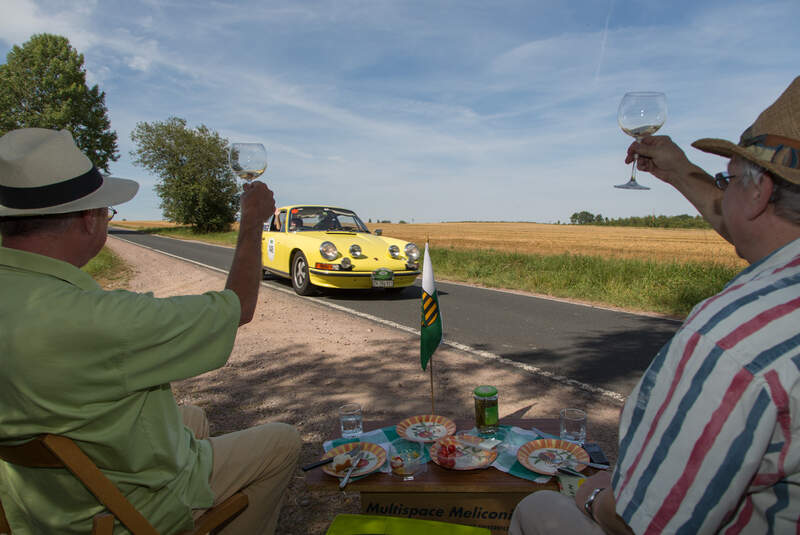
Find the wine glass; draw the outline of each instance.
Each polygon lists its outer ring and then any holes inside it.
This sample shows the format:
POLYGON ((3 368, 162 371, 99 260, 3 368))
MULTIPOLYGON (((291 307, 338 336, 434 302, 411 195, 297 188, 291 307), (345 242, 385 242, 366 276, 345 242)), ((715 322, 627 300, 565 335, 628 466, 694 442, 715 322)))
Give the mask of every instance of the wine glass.
POLYGON ((267 153, 263 144, 257 143, 232 143, 229 154, 229 165, 234 173, 244 180, 251 181, 257 178, 265 172, 267 165, 267 153))
MULTIPOLYGON (((666 97, 664 93, 658 92, 628 92, 623 97, 618 108, 618 122, 623 132, 633 137, 640 142, 643 137, 651 135, 657 131, 665 123, 667 112, 666 97)), ((634 154, 631 177, 627 183, 615 186, 616 188, 625 189, 647 190, 651 189, 636 182, 636 174, 638 158, 638 154, 634 154)))

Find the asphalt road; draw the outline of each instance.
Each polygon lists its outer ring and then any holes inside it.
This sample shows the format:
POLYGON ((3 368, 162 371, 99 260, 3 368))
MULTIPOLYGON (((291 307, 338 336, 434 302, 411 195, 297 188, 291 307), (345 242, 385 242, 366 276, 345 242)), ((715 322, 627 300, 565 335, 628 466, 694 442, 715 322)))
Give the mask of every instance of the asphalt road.
MULTIPOLYGON (((681 325, 677 321, 633 314, 536 297, 523 294, 492 290, 438 281, 437 288, 442 314, 445 340, 466 350, 492 358, 499 357, 509 359, 529 369, 539 370, 604 391, 609 395, 627 396, 659 349, 681 325)), ((419 329, 420 305, 419 278, 417 284, 396 294, 389 294, 379 291, 333 291, 311 299, 349 309, 415 330, 419 329)), ((177 256, 228 271, 232 260, 232 248, 171 239, 112 228, 109 232, 114 236, 177 256)), ((290 281, 272 280, 265 283, 271 286, 291 290, 290 281)))

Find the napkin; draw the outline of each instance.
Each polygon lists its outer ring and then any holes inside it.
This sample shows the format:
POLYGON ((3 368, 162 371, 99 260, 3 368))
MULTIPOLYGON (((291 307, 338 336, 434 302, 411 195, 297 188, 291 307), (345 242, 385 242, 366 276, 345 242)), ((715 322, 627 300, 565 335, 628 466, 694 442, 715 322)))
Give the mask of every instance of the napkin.
MULTIPOLYGON (((376 444, 382 447, 387 453, 387 462, 378 470, 385 473, 390 473, 391 471, 388 460, 391 442, 401 437, 396 433, 395 426, 394 425, 363 433, 358 438, 342 438, 325 441, 322 446, 325 452, 340 445, 352 442, 368 442, 376 444)), ((430 458, 427 445, 424 449, 424 462, 428 462, 430 458)))
MULTIPOLYGON (((503 443, 497 449, 499 454, 491 466, 499 470, 510 474, 517 477, 539 483, 544 483, 550 480, 550 476, 539 474, 531 471, 524 467, 517 459, 517 453, 520 447, 526 443, 541 437, 535 432, 514 426, 499 425, 498 438, 503 438, 503 443)), ((477 433, 474 427, 469 433, 477 433)))

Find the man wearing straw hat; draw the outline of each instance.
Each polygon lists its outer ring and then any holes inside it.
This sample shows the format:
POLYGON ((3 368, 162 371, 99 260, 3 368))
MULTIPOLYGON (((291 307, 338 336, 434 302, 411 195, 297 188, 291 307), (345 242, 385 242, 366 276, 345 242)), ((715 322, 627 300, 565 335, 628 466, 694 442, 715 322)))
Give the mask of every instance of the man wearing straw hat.
MULTIPOLYGON (((208 439, 208 423, 201 408, 177 406, 168 383, 224 366, 230 354, 238 327, 250 321, 256 305, 261 272, 260 236, 263 223, 274 211, 273 193, 262 183, 246 184, 241 199, 241 224, 234 258, 224 291, 157 299, 150 294, 103 290, 80 268, 103 248, 114 206, 132 199, 139 186, 133 181, 102 176, 75 144, 69 132, 32 128, 11 131, 0 138, 0 237, 0 443, 16 444, 44 433, 63 434, 75 440, 161 534, 191 529, 193 517, 241 489, 249 497, 249 507, 227 527, 225 533, 273 533, 282 495, 295 468, 300 446, 297 430, 285 424, 271 423, 208 439)), ((26 468, 0 461, 0 500, 14 533, 89 533, 92 516, 102 509, 75 477, 47 470, 26 468)))
POLYGON ((701 139, 692 144, 695 148, 729 158, 728 171, 712 177, 688 160, 685 155, 667 136, 655 136, 629 146, 627 163, 638 153, 638 166, 677 188, 751 265, 726 285, 722 292, 698 304, 670 342, 659 352, 625 404, 620 421, 618 462, 611 476, 603 471, 587 479, 573 500, 557 493, 537 492, 521 501, 512 519, 511 534, 554 533, 800 533, 800 392, 800 77, 744 131, 738 144, 719 139, 701 139))

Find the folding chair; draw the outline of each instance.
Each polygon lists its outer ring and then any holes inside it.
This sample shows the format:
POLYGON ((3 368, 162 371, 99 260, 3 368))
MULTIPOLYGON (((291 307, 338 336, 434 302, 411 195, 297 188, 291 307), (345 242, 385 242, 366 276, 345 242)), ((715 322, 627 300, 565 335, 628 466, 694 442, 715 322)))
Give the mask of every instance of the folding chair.
MULTIPOLYGON (((110 511, 96 515, 93 520, 92 535, 112 535, 115 517, 134 535, 158 535, 158 533, 142 514, 138 512, 113 483, 104 475, 90 458, 69 438, 62 436, 45 434, 19 446, 0 446, 0 459, 13 464, 37 468, 65 468, 75 475, 99 501, 110 511)), ((180 535, 198 535, 207 533, 231 519, 248 506, 248 497, 242 493, 237 493, 220 504, 209 509, 195 521, 194 529, 180 535)), ((0 533, 11 533, 0 503, 0 533)))

